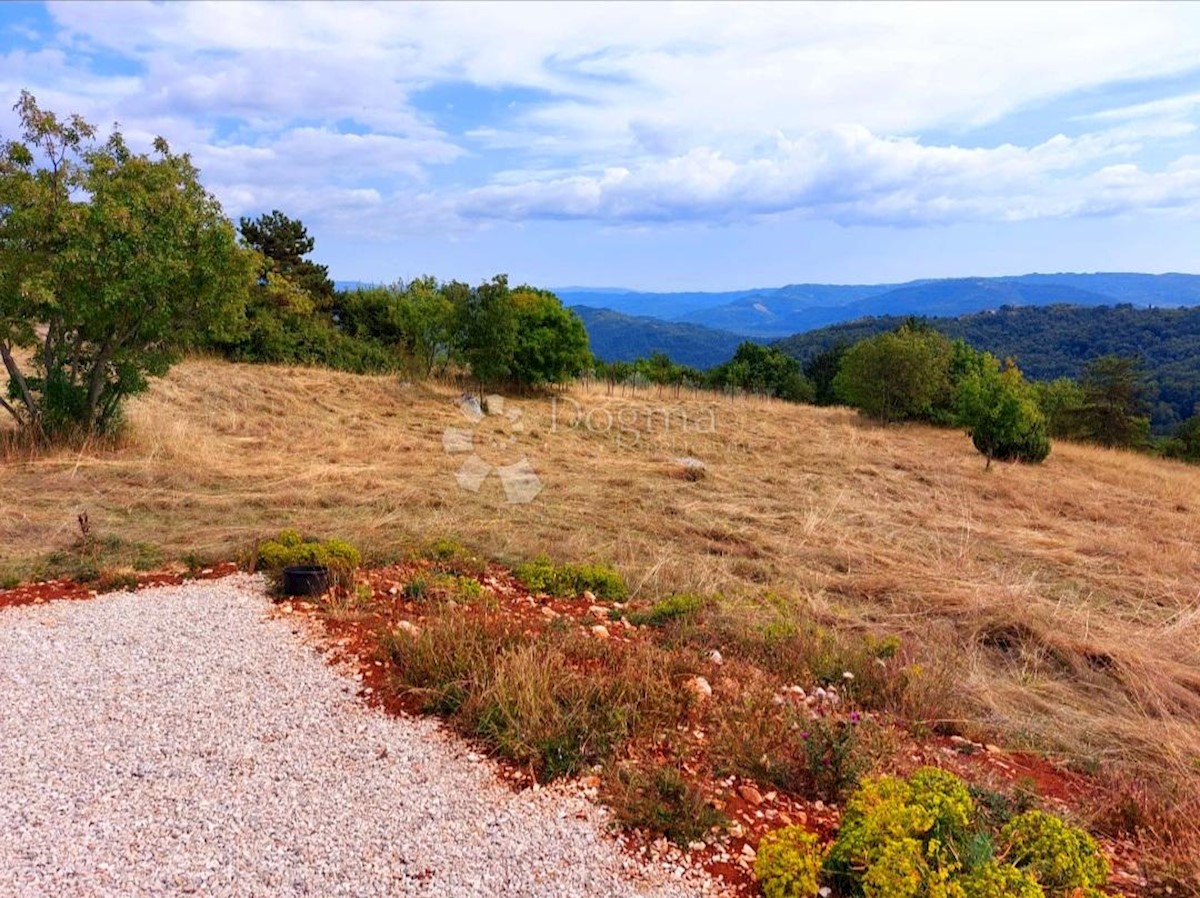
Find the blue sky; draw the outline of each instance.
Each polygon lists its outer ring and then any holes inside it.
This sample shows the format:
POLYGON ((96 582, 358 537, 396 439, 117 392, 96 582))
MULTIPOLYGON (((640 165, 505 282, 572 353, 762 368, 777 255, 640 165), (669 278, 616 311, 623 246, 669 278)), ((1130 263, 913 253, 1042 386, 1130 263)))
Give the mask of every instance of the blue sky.
POLYGON ((304 221, 335 278, 386 281, 425 274, 476 281, 498 272, 535 284, 714 290, 804 282, 867 283, 929 277, 1073 270, 1200 271, 1200 3, 1038 3, 736 3, 105 3, 0 3, 0 135, 16 133, 11 104, 27 88, 44 107, 119 126, 136 147, 161 134, 194 159, 231 218, 279 209, 304 221))

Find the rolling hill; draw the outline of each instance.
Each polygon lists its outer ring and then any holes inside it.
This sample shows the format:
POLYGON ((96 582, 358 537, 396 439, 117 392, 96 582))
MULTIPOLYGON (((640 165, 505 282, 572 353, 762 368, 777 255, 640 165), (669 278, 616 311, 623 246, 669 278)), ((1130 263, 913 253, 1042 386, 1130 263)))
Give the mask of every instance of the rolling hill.
POLYGON ((665 353, 676 363, 705 369, 728 360, 745 337, 740 335, 686 322, 671 322, 649 317, 624 314, 610 309, 574 305, 571 309, 581 317, 588 332, 591 348, 596 357, 604 362, 631 361, 659 352, 665 353))
POLYGON ((559 296, 568 304, 605 307, 622 313, 690 323, 761 338, 779 337, 868 316, 898 315, 955 316, 1004 306, 1039 306, 1061 304, 1096 306, 1129 303, 1137 306, 1176 307, 1200 305, 1200 276, 1187 274, 1095 273, 1060 273, 1008 277, 919 280, 903 284, 855 285, 800 284, 770 289, 756 289, 718 293, 665 293, 560 291, 559 296))
MULTIPOLYGON (((1037 380, 1079 376, 1088 360, 1107 354, 1138 356, 1157 394, 1152 419, 1159 431, 1191 415, 1200 401, 1200 308, 1138 308, 1124 304, 1098 307, 1066 306, 1028 307, 1004 306, 997 310, 953 317, 929 317, 925 322, 953 339, 961 338, 977 349, 988 351, 999 358, 1013 357, 1026 375, 1037 380)), ((848 345, 903 324, 905 316, 872 317, 797 334, 773 344, 802 362, 840 343, 848 345)))

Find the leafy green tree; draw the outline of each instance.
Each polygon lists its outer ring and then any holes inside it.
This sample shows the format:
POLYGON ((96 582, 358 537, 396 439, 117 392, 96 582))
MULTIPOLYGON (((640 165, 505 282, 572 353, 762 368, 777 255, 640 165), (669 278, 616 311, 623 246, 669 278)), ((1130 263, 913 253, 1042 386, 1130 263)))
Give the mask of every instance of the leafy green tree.
POLYGON ((1049 381, 1034 381, 1031 385, 1034 397, 1046 420, 1049 435, 1054 438, 1075 438, 1079 436, 1080 414, 1084 400, 1083 392, 1078 383, 1067 377, 1062 377, 1049 381))
POLYGON ((268 214, 260 215, 257 219, 241 218, 239 228, 242 239, 263 257, 259 274, 260 284, 265 284, 267 272, 271 271, 293 282, 315 299, 321 309, 331 308, 335 293, 335 286, 328 276, 328 268, 305 258, 315 248, 315 242, 301 221, 290 218, 277 209, 268 214))
POLYGON ((515 304, 505 275, 499 275, 475 288, 452 284, 448 286, 447 294, 455 306, 455 323, 456 345, 474 378, 481 386, 504 383, 513 373, 514 355, 517 347, 519 323, 515 304))
POLYGON ((795 402, 811 402, 815 395, 814 386, 805 378, 799 362, 775 348, 747 341, 740 344, 731 361, 710 370, 710 382, 717 386, 733 388, 795 402))
POLYGON ((958 389, 957 410, 959 423, 966 428, 975 446, 986 457, 989 468, 993 459, 1034 463, 1043 461, 1049 453, 1050 446, 1045 419, 1028 384, 1024 380, 1018 368, 1008 359, 1003 367, 989 354, 985 354, 982 367, 966 373, 958 389))
POLYGON ((532 387, 562 383, 583 373, 590 366, 591 358, 587 332, 579 316, 563 306, 557 296, 551 292, 527 286, 519 286, 511 293, 516 315, 516 337, 511 368, 512 376, 521 387, 532 387))
POLYGON ((943 335, 928 329, 903 326, 898 330, 860 341, 847 351, 833 384, 835 392, 842 400, 873 418, 885 422, 908 420, 931 420, 951 390, 950 368, 954 348, 943 335))
POLYGON ((77 115, 64 120, 40 108, 31 94, 23 91, 17 105, 23 139, 6 141, 0 156, 0 355, 9 377, 8 394, 0 403, 29 432, 56 437, 71 431, 103 431, 115 425, 123 399, 148 387, 147 377, 164 374, 184 349, 232 328, 239 318, 253 274, 253 256, 237 245, 234 232, 215 198, 205 191, 188 156, 173 154, 164 139, 155 139, 153 156, 131 152, 118 130, 97 145, 95 128, 77 115), (23 369, 16 349, 32 350, 32 363, 23 369))
POLYGON ((357 340, 374 344, 398 355, 402 368, 417 377, 430 377, 436 367, 443 368, 449 363, 453 334, 454 305, 435 277, 425 276, 404 284, 398 283, 391 286, 360 288, 338 294, 339 325, 342 332, 357 340))
POLYGON ((1179 459, 1195 463, 1200 461, 1200 414, 1195 414, 1176 427, 1171 436, 1163 442, 1161 449, 1163 454, 1167 457, 1179 459))
POLYGON ((1091 360, 1085 368, 1080 383, 1083 399, 1078 415, 1078 429, 1083 438, 1110 447, 1141 448, 1149 442, 1149 419, 1146 414, 1149 389, 1142 374, 1139 361, 1136 357, 1107 355, 1091 360))
POLYGON ((825 406, 837 404, 838 400, 833 384, 840 368, 841 362, 849 348, 849 344, 840 341, 818 353, 803 366, 803 373, 813 386, 815 404, 825 406))

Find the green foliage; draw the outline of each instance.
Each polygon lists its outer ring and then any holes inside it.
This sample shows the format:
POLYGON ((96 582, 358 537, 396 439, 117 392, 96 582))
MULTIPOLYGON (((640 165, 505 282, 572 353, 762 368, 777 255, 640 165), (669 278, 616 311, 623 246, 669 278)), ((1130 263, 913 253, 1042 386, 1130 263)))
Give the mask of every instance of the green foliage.
POLYGON ((825 406, 837 404, 838 398, 834 387, 834 383, 844 357, 849 348, 849 343, 838 342, 817 353, 803 365, 803 373, 813 386, 815 404, 825 406))
POLYGON ((0 353, 8 376, 8 388, 0 403, 29 433, 59 437, 75 431, 98 432, 115 428, 123 400, 147 388, 149 377, 163 375, 183 351, 235 326, 253 278, 252 255, 237 246, 233 230, 215 198, 205 191, 188 156, 173 154, 164 139, 155 139, 153 156, 132 153, 117 130, 102 145, 94 142, 96 130, 77 115, 65 121, 39 108, 34 98, 25 91, 16 105, 24 139, 7 142, 0 153, 0 353), (32 364, 24 371, 13 350, 31 349, 32 364))
POLYGON ((610 769, 605 788, 606 799, 613 809, 616 818, 623 826, 660 833, 676 843, 683 844, 699 839, 708 834, 712 828, 724 825, 727 821, 675 767, 659 763, 646 768, 630 765, 617 765, 610 769))
POLYGON ((1148 444, 1150 421, 1147 415, 1149 388, 1136 357, 1104 356, 1093 360, 1086 365, 1080 383, 1082 401, 1078 414, 1078 431, 1083 438, 1109 447, 1141 448, 1148 444))
POLYGON ((265 284, 269 274, 275 274, 293 284, 312 298, 321 307, 328 308, 334 298, 335 286, 328 276, 328 268, 303 258, 313 251, 315 242, 308 234, 302 222, 288 217, 278 210, 273 210, 269 215, 264 214, 253 220, 244 217, 240 219, 239 232, 245 243, 259 254, 262 260, 259 273, 260 283, 265 284))
POLYGON ((354 571, 361 565, 361 554, 358 549, 347 541, 335 538, 324 541, 304 538, 294 529, 284 529, 276 538, 264 541, 258 547, 255 565, 273 579, 279 580, 285 567, 296 565, 315 565, 328 567, 336 582, 347 586, 352 579, 354 571))
POLYGON ((947 879, 959 873, 958 847, 969 837, 974 806, 964 783, 952 774, 935 768, 922 768, 906 780, 888 776, 867 779, 847 804, 838 836, 827 856, 826 871, 848 893, 872 896, 936 894, 947 879))
POLYGON ((588 335, 581 320, 574 312, 565 308, 554 293, 520 285, 512 293, 517 323, 517 332, 510 372, 520 387, 534 387, 563 383, 583 373, 591 363, 588 335))
POLYGON ((396 358, 400 368, 410 376, 424 378, 445 370, 453 358, 455 350, 453 342, 454 307, 446 291, 435 278, 427 276, 410 281, 407 285, 399 283, 384 287, 363 288, 338 294, 336 314, 340 330, 352 339, 380 347, 396 358))
POLYGON ((961 880, 961 898, 1044 898, 1045 892, 1035 879, 1027 873, 1009 864, 1001 864, 990 858, 961 880))
POLYGON ((1004 896, 1066 898, 1080 895, 1097 898, 1109 872, 1106 861, 1089 835, 1042 811, 1029 811, 1012 818, 995 837, 992 821, 980 815, 965 784, 951 773, 934 768, 922 768, 907 779, 885 776, 866 780, 847 805, 839 832, 827 855, 823 873, 843 894, 881 898, 895 896, 943 896, 947 898, 1000 898, 1004 896))
POLYGON ((1030 389, 1011 360, 1003 368, 989 355, 985 355, 983 364, 975 370, 968 372, 958 386, 957 411, 959 423, 966 427, 976 448, 987 458, 989 466, 993 459, 1031 463, 1041 462, 1049 453, 1050 447, 1045 420, 1030 389))
POLYGON ((1077 438, 1079 434, 1079 413, 1083 403, 1083 394, 1077 382, 1067 377, 1062 377, 1047 381, 1034 381, 1029 384, 1034 397, 1046 420, 1048 435, 1053 438, 1077 438))
POLYGON ((1165 456, 1195 463, 1200 461, 1200 414, 1193 416, 1176 428, 1171 437, 1162 444, 1161 451, 1165 456))
POLYGON ((819 893, 819 876, 824 858, 817 836, 799 826, 787 826, 764 835, 757 848, 754 871, 766 898, 815 898, 819 893))
POLYGON ((676 619, 694 614, 710 601, 707 597, 694 594, 675 594, 659 601, 646 611, 629 615, 630 622, 639 626, 662 627, 676 619))
POLYGON ((731 361, 715 367, 708 372, 706 379, 709 384, 721 388, 739 390, 759 395, 770 396, 794 402, 812 402, 816 395, 813 385, 806 379, 798 362, 775 348, 747 341, 740 344, 731 361))
POLYGON ((464 284, 452 283, 448 288, 455 310, 456 342, 477 383, 488 385, 505 382, 513 373, 513 361, 517 345, 519 323, 506 275, 498 275, 473 290, 464 284))
POLYGON ((876 725, 868 719, 864 719, 855 711, 848 716, 822 715, 811 721, 800 735, 803 763, 804 792, 812 797, 832 802, 840 801, 848 791, 856 786, 867 767, 867 760, 862 749, 861 736, 864 728, 872 728, 876 725))
POLYGON ((589 590, 599 599, 620 600, 626 597, 628 592, 625 582, 619 573, 610 566, 598 564, 573 564, 556 565, 547 557, 541 556, 532 561, 520 564, 513 569, 515 575, 529 590, 564 597, 576 597, 589 590))
POLYGON ((906 325, 900 329, 861 341, 846 352, 832 387, 842 400, 873 418, 885 422, 908 420, 933 420, 947 407, 951 386, 951 364, 953 349, 950 341, 937 332, 906 325))
POLYGON ((1037 880, 1050 898, 1073 895, 1075 889, 1082 889, 1084 896, 1100 896, 1098 888, 1106 882, 1109 872, 1108 863, 1089 834, 1067 824, 1059 818, 1038 810, 1030 810, 1012 819, 1001 831, 998 840, 1001 855, 1019 869, 1027 871, 1037 880))
MULTIPOLYGON (((1200 398, 1200 308, 1138 308, 1125 303, 1102 307, 1085 307, 1068 305, 1008 307, 982 313, 928 319, 929 323, 952 339, 961 337, 978 350, 986 350, 998 358, 1015 358, 1026 376, 1034 381, 1079 380, 1088 361, 1107 355, 1140 357, 1146 370, 1148 394, 1158 393, 1158 402, 1137 414, 1149 414, 1155 432, 1164 433, 1179 422, 1191 416, 1200 398)), ((888 315, 816 330, 790 337, 775 345, 804 363, 839 342, 851 343, 897 327, 904 319, 888 315)), ((1043 403, 1052 437, 1075 438, 1074 423, 1069 417, 1059 418, 1053 408, 1043 403)), ((1067 402, 1067 410, 1080 403, 1067 402)))

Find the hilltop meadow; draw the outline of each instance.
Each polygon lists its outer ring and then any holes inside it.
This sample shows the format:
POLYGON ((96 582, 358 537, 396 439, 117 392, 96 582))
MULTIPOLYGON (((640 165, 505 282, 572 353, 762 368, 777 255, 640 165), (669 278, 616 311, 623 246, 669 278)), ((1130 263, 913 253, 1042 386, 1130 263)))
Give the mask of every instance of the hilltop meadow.
POLYGON ((612 563, 625 578, 636 606, 679 593, 723 596, 735 602, 773 593, 793 597, 817 620, 837 630, 899 638, 902 658, 921 686, 908 689, 904 715, 921 727, 1049 753, 1105 780, 1114 807, 1080 810, 1111 818, 1116 806, 1137 808, 1139 830, 1161 857, 1191 855, 1200 800, 1200 501, 1200 469, 1180 463, 1060 441, 1043 465, 986 464, 963 432, 918 425, 878 426, 851 411, 682 390, 611 388, 596 382, 505 402, 474 427, 456 404, 461 390, 448 384, 192 358, 128 403, 123 435, 70 448, 9 449, 0 486, 0 574, 6 581, 77 573, 80 513, 104 550, 91 560, 106 571, 252 557, 254 545, 283 526, 351 540, 375 563, 391 562, 438 538, 450 537, 490 558, 514 563, 544 555, 556 561, 612 563), (455 476, 465 453, 448 451, 447 429, 467 430, 475 454, 491 467, 528 459, 542 489, 530 503, 509 503, 494 467, 477 492, 461 488, 455 476), (681 476, 680 457, 703 461, 702 477, 681 476))

